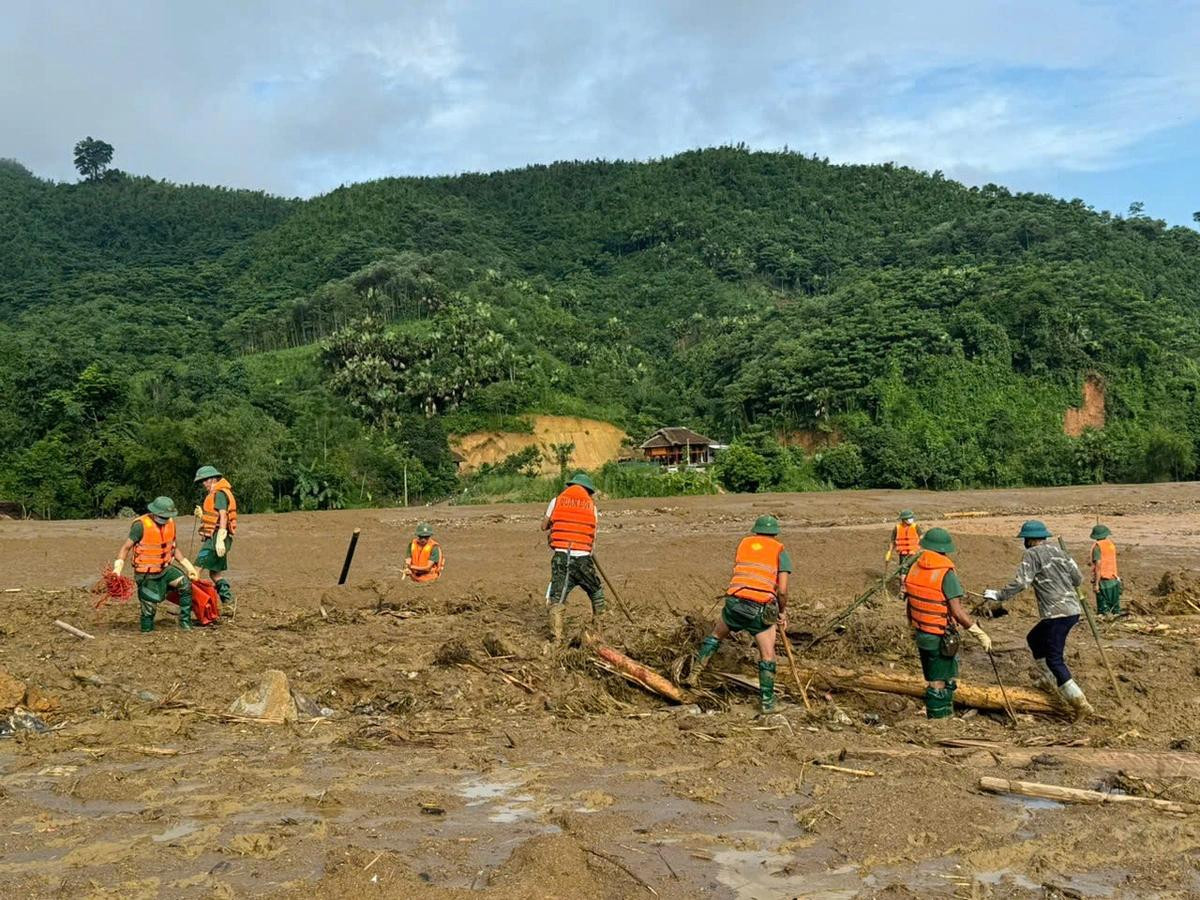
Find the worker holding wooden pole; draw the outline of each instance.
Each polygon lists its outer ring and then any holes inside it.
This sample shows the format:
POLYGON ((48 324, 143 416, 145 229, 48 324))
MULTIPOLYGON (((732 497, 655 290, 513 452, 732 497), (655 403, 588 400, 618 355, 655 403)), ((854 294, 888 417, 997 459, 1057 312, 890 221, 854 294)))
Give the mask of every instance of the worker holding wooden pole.
POLYGON ((1028 634, 1026 639, 1038 671, 1034 685, 1048 692, 1055 689, 1079 719, 1095 712, 1082 689, 1076 682, 1064 659, 1067 636, 1079 621, 1082 609, 1077 591, 1084 580, 1078 566, 1062 547, 1047 542, 1051 534, 1044 522, 1032 519, 1023 524, 1017 537, 1024 541, 1025 551, 1012 582, 1004 588, 984 590, 984 598, 1002 604, 1032 585, 1038 605, 1039 621, 1028 634))
POLYGON ((552 639, 557 644, 562 642, 564 613, 567 596, 574 587, 581 587, 591 600, 594 624, 598 632, 606 609, 604 590, 592 556, 597 529, 598 516, 593 496, 597 488, 586 473, 578 472, 567 483, 565 488, 548 506, 541 525, 552 551, 551 578, 546 595, 552 639))
POLYGON ((753 635, 760 654, 759 671, 760 710, 763 715, 776 711, 775 686, 776 669, 775 650, 777 627, 787 628, 786 610, 788 581, 793 564, 784 546, 776 537, 780 531, 779 521, 773 516, 763 515, 755 521, 752 534, 742 539, 737 548, 731 580, 727 589, 722 617, 711 634, 702 641, 686 679, 687 686, 695 686, 701 672, 706 668, 722 641, 736 632, 746 631, 753 635))
POLYGON ((961 603, 965 594, 950 556, 956 549, 949 531, 932 527, 919 541, 919 550, 902 569, 901 584, 909 621, 920 657, 923 674, 927 684, 925 695, 926 716, 931 719, 950 718, 953 714, 953 700, 957 685, 959 643, 956 625, 962 625, 981 645, 986 653, 991 651, 991 639, 980 626, 972 620, 961 603))

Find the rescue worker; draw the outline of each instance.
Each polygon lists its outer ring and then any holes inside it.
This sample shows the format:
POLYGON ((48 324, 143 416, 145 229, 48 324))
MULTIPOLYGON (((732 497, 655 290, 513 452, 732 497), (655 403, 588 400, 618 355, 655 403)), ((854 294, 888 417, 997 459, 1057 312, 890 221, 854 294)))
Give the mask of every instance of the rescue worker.
POLYGON ((689 686, 695 686, 701 672, 707 667, 722 641, 736 632, 747 631, 754 637, 760 656, 759 666, 760 710, 765 715, 775 711, 774 685, 776 672, 775 649, 777 627, 787 628, 786 613, 788 582, 792 567, 791 557, 777 537, 780 531, 779 521, 773 516, 764 515, 756 518, 752 534, 742 539, 737 546, 731 579, 727 590, 721 618, 710 635, 702 641, 685 682, 689 686))
POLYGON ((145 632, 153 631, 157 604, 165 598, 170 589, 177 588, 179 599, 179 628, 191 630, 192 594, 191 581, 200 578, 194 565, 182 555, 177 546, 174 518, 179 514, 171 497, 159 496, 148 505, 148 513, 133 522, 126 540, 122 545, 112 566, 114 574, 121 575, 128 555, 133 552, 134 579, 137 585, 140 610, 140 631, 145 632))
POLYGON ((579 471, 568 481, 563 491, 549 503, 541 526, 553 551, 551 562, 551 578, 546 597, 549 607, 549 623, 554 643, 561 643, 562 637, 565 601, 572 588, 581 587, 587 594, 591 602, 594 621, 602 618, 606 608, 605 594, 592 557, 597 527, 597 512, 593 496, 596 489, 588 474, 579 471))
POLYGON ((895 555, 898 565, 902 566, 920 551, 920 540, 922 532, 919 526, 915 524, 915 516, 912 510, 906 509, 899 513, 898 521, 892 532, 885 557, 885 563, 890 562, 895 555))
POLYGON ((426 583, 435 581, 439 578, 444 566, 444 561, 439 544, 432 539, 433 531, 429 523, 420 523, 416 530, 416 536, 411 542, 405 562, 405 574, 415 582, 426 583))
POLYGON ((1092 530, 1090 535, 1094 542, 1092 548, 1092 585, 1095 596, 1097 612, 1102 615, 1117 616, 1121 614, 1120 600, 1122 591, 1122 584, 1118 571, 1116 545, 1111 539, 1111 531, 1107 526, 1097 523, 1092 530))
POLYGON ((1049 691, 1056 686, 1059 694, 1079 719, 1094 712, 1083 691, 1075 681, 1064 659, 1067 635, 1078 622, 1082 610, 1077 589, 1083 579, 1077 564, 1060 546, 1046 542, 1052 535, 1042 521, 1030 520, 1023 524, 1018 535, 1024 542, 1025 551, 1012 582, 1004 588, 984 590, 984 598, 1001 604, 1032 585, 1038 605, 1039 621, 1028 634, 1026 639, 1038 671, 1034 686, 1049 691))
POLYGON ((206 493, 202 505, 195 508, 193 513, 200 519, 199 532, 203 541, 195 560, 204 577, 212 579, 218 593, 222 616, 232 617, 235 611, 235 599, 230 585, 225 576, 228 570, 228 555, 237 527, 237 503, 230 484, 214 466, 207 465, 197 469, 193 483, 202 483, 206 493))
POLYGON ((953 699, 957 685, 954 679, 958 673, 957 644, 952 638, 956 631, 955 624, 962 625, 980 644, 987 653, 991 651, 991 639, 979 625, 973 622, 962 605, 963 590, 950 555, 956 551, 951 535, 943 528, 931 528, 920 540, 918 552, 902 570, 901 585, 906 602, 908 619, 919 654, 924 678, 928 684, 925 693, 926 716, 931 719, 949 718, 953 713, 953 699))

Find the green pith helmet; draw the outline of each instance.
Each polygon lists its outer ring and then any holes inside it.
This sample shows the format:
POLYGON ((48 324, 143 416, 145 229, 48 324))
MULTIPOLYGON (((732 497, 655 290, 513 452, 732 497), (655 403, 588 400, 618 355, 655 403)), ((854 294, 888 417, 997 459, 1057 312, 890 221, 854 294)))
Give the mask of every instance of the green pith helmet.
POLYGON ((576 473, 567 483, 569 485, 578 485, 583 487, 591 493, 595 493, 596 489, 595 485, 587 474, 581 471, 576 473))
POLYGON ((928 530, 921 538, 919 544, 924 549, 943 554, 949 554, 955 552, 956 548, 949 532, 945 528, 935 527, 928 530))
POLYGON ((416 536, 425 538, 432 537, 433 533, 432 527, 427 523, 420 523, 416 529, 416 536))
POLYGON ((169 518, 173 518, 178 516, 178 512, 173 501, 170 497, 163 496, 159 496, 148 504, 148 512, 157 516, 169 518))
POLYGON ((900 521, 906 521, 911 519, 915 519, 915 515, 912 510, 906 509, 900 512, 898 517, 900 521))
POLYGON ((777 518, 771 515, 762 515, 757 518, 753 527, 753 533, 764 535, 778 535, 780 531, 780 526, 777 518))
POLYGON ((194 479, 194 484, 213 477, 221 477, 219 470, 210 465, 206 465, 199 468, 196 473, 194 479))
POLYGON ((1093 540, 1102 540, 1108 538, 1111 534, 1110 529, 1105 525, 1097 523, 1093 528, 1090 535, 1093 540))
POLYGON ((1029 520, 1023 524, 1017 537, 1023 539, 1044 539, 1052 536, 1046 525, 1040 520, 1029 520))

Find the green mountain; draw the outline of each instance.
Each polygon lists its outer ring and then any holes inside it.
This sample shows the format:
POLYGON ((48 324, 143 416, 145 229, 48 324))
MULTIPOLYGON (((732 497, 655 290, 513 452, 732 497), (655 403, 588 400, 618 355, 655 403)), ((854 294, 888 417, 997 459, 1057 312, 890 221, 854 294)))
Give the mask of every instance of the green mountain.
POLYGON ((53 516, 103 514, 161 492, 190 497, 189 474, 201 460, 224 460, 251 509, 394 501, 407 470, 411 493, 433 499, 455 489, 446 433, 503 425, 527 411, 594 415, 638 431, 681 422, 737 443, 720 475, 731 488, 760 489, 831 485, 954 487, 1193 477, 1200 434, 1200 234, 1134 213, 1123 217, 1093 211, 1082 202, 963 185, 899 166, 838 166, 804 156, 721 148, 645 163, 573 162, 484 175, 380 180, 299 202, 251 192, 168 184, 116 173, 80 185, 45 183, 9 161, 0 168, 0 498, 53 516), (1107 425, 1069 438, 1061 426, 1089 374, 1104 384, 1107 425), (797 433, 837 445, 813 456, 776 440, 797 433))

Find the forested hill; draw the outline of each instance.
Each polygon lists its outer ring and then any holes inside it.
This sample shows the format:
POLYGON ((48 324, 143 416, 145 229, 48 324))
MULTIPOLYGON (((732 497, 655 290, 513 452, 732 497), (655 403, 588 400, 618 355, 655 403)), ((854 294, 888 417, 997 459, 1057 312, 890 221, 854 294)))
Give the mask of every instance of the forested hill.
POLYGON ((0 162, 0 498, 52 516, 105 513, 160 492, 191 496, 187 476, 199 461, 220 460, 237 475, 248 508, 393 500, 407 466, 413 493, 438 498, 455 488, 445 434, 507 423, 521 412, 564 412, 607 418, 637 433, 680 422, 736 442, 725 484, 758 489, 835 485, 926 486, 1041 484, 1194 476, 1200 428, 1200 234, 1140 215, 1096 213, 1084 203, 963 185, 898 166, 837 166, 807 157, 723 148, 647 163, 563 163, 487 175, 376 180, 301 203, 250 192, 167 184, 116 173, 78 185, 44 183, 13 162, 0 162), (1107 426, 1074 439, 1063 434, 1062 418, 1090 372, 1106 385, 1107 426), (816 460, 775 440, 800 431, 841 441, 816 460))

